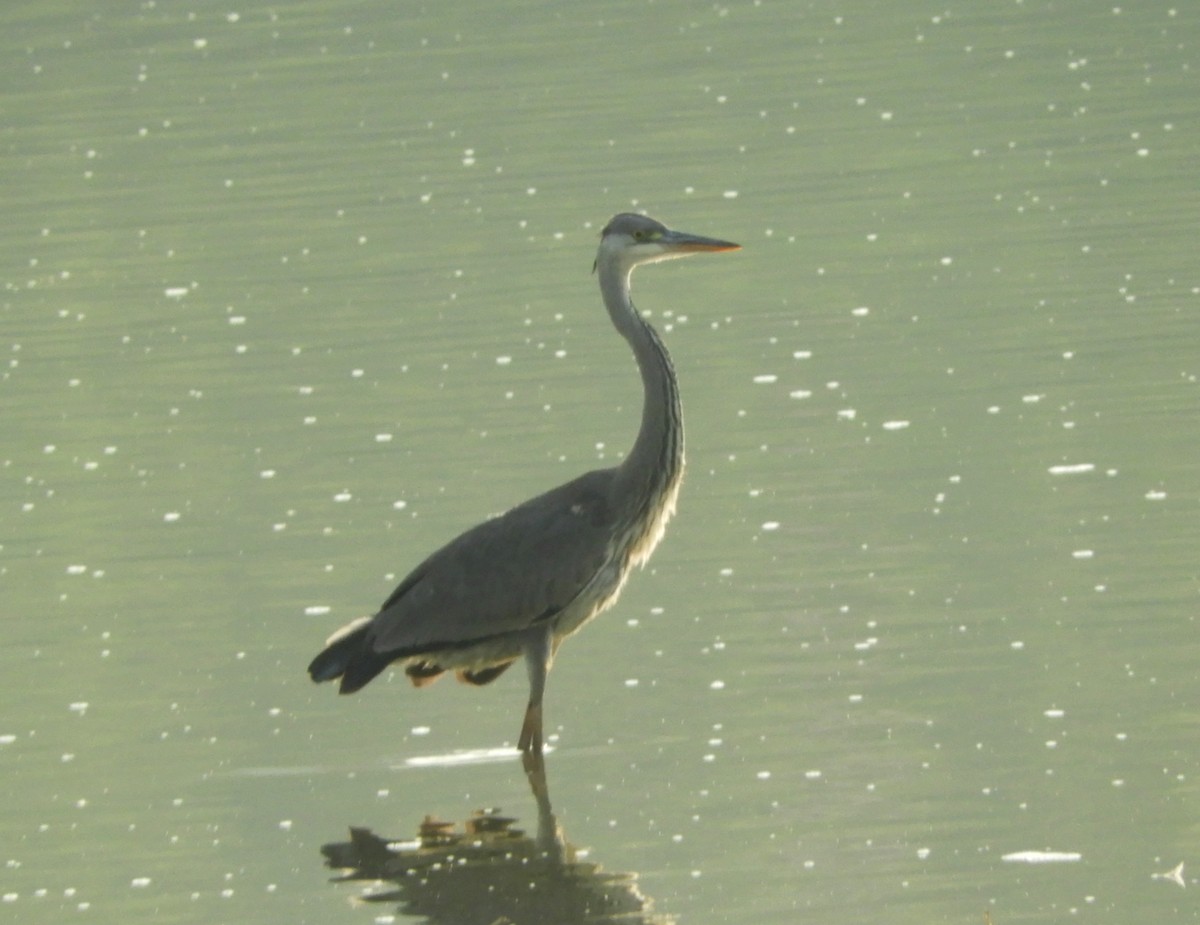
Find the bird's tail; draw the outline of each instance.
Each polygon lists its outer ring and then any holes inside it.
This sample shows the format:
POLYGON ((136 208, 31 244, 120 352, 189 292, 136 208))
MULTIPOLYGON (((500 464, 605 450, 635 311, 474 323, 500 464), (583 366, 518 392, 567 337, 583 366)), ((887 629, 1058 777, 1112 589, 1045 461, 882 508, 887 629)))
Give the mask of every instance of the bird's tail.
POLYGON ((325 647, 313 660, 308 667, 308 672, 314 682, 323 682, 341 678, 340 693, 351 693, 359 689, 386 667, 391 659, 374 653, 367 642, 367 632, 372 618, 363 617, 345 626, 328 639, 325 647))

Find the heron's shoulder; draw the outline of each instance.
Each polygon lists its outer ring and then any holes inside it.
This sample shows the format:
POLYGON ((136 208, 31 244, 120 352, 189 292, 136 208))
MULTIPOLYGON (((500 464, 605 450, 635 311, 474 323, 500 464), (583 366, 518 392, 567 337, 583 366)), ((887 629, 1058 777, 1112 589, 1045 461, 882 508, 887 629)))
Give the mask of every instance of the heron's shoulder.
POLYGON ((499 535, 510 534, 516 531, 553 531, 570 524, 601 529, 615 516, 613 489, 614 481, 613 470, 594 470, 527 500, 496 517, 479 525, 476 529, 499 535))
POLYGON ((611 494, 615 484, 617 469, 608 468, 589 471, 577 477, 525 502, 532 505, 568 502, 578 499, 586 499, 598 497, 607 499, 611 494))

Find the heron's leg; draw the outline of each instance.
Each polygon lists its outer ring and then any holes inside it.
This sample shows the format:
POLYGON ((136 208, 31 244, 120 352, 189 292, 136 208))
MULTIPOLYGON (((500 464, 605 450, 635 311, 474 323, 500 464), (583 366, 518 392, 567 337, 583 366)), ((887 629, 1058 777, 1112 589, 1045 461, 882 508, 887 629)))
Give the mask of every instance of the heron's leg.
POLYGON ((518 747, 521 752, 528 754, 541 754, 543 746, 542 711, 542 705, 531 700, 527 707, 518 743, 518 747))
POLYGON ((521 751, 521 757, 522 765, 535 799, 540 799, 548 790, 546 782, 545 763, 544 755, 540 749, 536 751, 521 751))
POLYGON ((552 629, 548 626, 535 628, 523 646, 530 686, 530 695, 517 747, 524 753, 541 755, 543 746, 542 704, 546 681, 552 663, 552 629))

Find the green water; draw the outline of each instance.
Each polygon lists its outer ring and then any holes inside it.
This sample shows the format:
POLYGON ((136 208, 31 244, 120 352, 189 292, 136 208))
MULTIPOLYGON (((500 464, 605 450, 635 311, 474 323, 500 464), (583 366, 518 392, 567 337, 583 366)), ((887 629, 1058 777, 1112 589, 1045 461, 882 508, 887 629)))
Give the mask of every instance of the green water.
MULTIPOLYGON (((16 922, 494 922, 514 909, 488 903, 504 884, 599 883, 649 922, 961 922, 1196 922, 1200 549, 1200 279, 1196 258, 1200 25, 1188 6, 969 2, 951 8, 861 3, 307 4, 183 7, 163 2, 117 7, 16 3, 2 12, 4 222, 1 227, 0 774, 0 908, 16 922), (511 747, 527 692, 520 670, 481 690, 382 679, 352 699, 310 685, 303 668, 333 628, 373 608, 426 552, 483 517, 625 452, 636 427, 641 392, 627 348, 610 330, 589 271, 603 222, 622 209, 644 209, 680 229, 741 241, 743 252, 640 271, 635 294, 674 355, 687 416, 689 476, 666 540, 614 609, 563 648, 548 687, 548 780, 563 854, 522 867, 484 866, 425 896, 401 883, 334 883, 321 846, 347 842, 349 825, 408 841, 427 815, 459 824, 492 806, 533 839, 540 813, 511 747), (348 902, 363 890, 392 895, 365 907, 348 902)), ((566 902, 527 921, 588 921, 566 902)))

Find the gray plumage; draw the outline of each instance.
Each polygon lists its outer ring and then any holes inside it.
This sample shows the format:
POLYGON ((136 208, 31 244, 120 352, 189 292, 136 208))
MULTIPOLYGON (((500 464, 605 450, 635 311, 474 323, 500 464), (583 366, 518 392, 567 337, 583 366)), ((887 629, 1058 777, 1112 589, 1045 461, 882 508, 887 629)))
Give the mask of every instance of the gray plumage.
POLYGON ((308 667, 314 682, 339 679, 342 694, 357 691, 393 662, 401 662, 414 685, 423 686, 450 669, 467 683, 487 684, 520 657, 526 658, 531 692, 518 744, 527 755, 540 755, 542 747, 542 697, 551 662, 561 642, 614 602, 632 567, 644 563, 660 539, 674 508, 684 468, 682 416, 675 376, 668 353, 652 327, 639 315, 630 298, 630 275, 637 265, 696 253, 739 249, 737 244, 673 231, 645 216, 625 213, 615 216, 603 230, 595 266, 605 306, 616 329, 630 343, 642 377, 644 392, 642 422, 632 449, 620 466, 588 472, 467 531, 428 557, 404 579, 373 617, 363 617, 337 632, 308 667))

